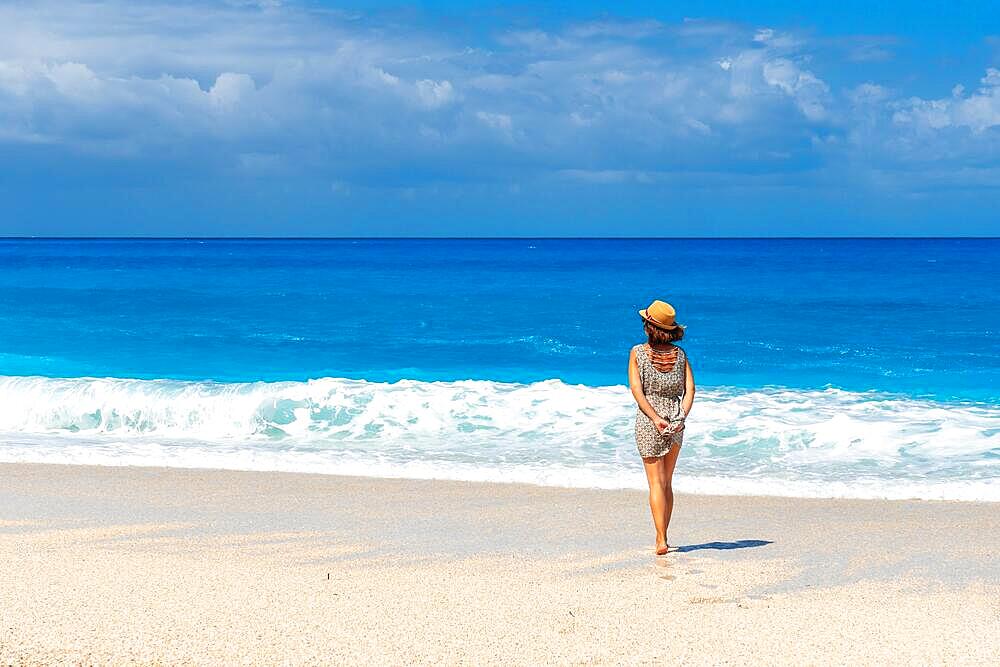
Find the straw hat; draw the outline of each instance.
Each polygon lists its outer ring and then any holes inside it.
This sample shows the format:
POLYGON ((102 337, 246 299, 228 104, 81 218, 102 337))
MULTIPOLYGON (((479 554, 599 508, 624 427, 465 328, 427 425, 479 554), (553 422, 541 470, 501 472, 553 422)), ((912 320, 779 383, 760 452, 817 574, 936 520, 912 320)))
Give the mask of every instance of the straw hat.
POLYGON ((645 309, 637 311, 641 318, 653 326, 660 329, 670 331, 684 327, 675 322, 676 313, 674 307, 667 303, 659 300, 655 300, 645 309))

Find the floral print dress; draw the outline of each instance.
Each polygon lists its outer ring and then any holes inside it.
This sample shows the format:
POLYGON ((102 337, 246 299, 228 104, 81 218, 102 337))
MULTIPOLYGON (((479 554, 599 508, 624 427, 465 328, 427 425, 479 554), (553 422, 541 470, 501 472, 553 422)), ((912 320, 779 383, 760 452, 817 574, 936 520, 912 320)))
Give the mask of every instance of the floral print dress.
POLYGON ((667 371, 658 370, 653 364, 649 353, 648 344, 641 344, 634 347, 636 361, 644 395, 659 416, 669 421, 670 425, 662 435, 653 423, 642 411, 638 409, 635 424, 635 435, 638 451, 643 458, 658 457, 665 455, 674 447, 682 445, 685 414, 681 406, 681 401, 684 393, 686 376, 686 354, 682 348, 675 346, 677 350, 676 359, 671 369, 667 371), (677 430, 672 432, 672 428, 679 423, 677 430))

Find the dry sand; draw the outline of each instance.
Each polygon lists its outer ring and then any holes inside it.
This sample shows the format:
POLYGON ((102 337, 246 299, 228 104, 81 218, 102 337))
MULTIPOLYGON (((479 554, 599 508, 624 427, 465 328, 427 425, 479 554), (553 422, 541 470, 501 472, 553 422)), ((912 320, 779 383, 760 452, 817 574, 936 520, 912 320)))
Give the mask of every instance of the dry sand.
POLYGON ((427 481, 196 470, 0 464, 0 664, 235 663, 636 664, 1000 664, 1000 505, 979 503, 861 501, 679 496, 670 541, 681 548, 664 559, 653 558, 651 529, 643 493, 427 481))

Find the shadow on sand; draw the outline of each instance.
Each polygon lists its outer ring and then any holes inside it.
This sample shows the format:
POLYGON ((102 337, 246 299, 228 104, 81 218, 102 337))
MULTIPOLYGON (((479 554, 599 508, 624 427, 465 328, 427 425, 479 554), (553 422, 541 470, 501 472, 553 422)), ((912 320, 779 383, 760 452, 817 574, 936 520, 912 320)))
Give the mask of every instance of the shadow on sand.
POLYGON ((727 550, 759 547, 774 543, 772 541, 764 540, 740 540, 731 542, 711 542, 700 544, 680 546, 675 550, 680 553, 702 550, 727 550))

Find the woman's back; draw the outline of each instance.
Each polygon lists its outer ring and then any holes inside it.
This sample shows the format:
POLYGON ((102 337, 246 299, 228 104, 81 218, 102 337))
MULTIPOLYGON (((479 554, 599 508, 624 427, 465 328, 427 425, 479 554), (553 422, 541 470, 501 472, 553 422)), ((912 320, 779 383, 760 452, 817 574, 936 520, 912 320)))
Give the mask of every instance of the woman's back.
POLYGON ((636 359, 644 394, 649 395, 678 398, 684 395, 686 355, 683 349, 675 345, 671 345, 669 350, 655 350, 647 342, 634 347, 636 359))

